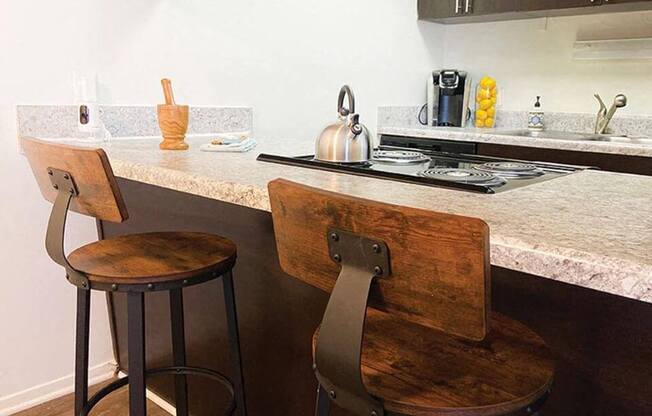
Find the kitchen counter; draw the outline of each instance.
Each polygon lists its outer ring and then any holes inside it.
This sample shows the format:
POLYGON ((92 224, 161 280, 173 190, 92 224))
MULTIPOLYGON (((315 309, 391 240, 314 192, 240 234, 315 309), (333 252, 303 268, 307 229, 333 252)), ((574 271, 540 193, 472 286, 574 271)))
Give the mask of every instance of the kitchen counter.
POLYGON ((254 160, 260 152, 291 155, 311 154, 312 140, 295 140, 263 141, 250 153, 211 153, 198 151, 201 140, 191 139, 189 152, 158 151, 158 140, 148 139, 112 140, 104 146, 117 176, 145 183, 265 211, 270 210, 266 184, 271 180, 280 177, 324 189, 385 202, 482 218, 489 224, 491 232, 491 261, 493 265, 647 302, 652 303, 652 177, 595 171, 587 171, 493 195, 477 194, 463 191, 429 187, 261 162, 254 160))
MULTIPOLYGON (((280 176, 317 187, 381 201, 481 217, 491 228, 491 309, 526 324, 549 344, 556 361, 555 387, 543 410, 548 415, 589 414, 597 416, 648 414, 652 375, 652 227, 652 177, 601 172, 584 172, 491 195, 415 185, 255 161, 259 151, 295 155, 311 153, 313 140, 263 140, 258 148, 248 153, 205 153, 198 150, 202 138, 189 140, 191 150, 179 152, 157 150, 158 140, 114 140, 106 146, 129 211, 129 220, 122 223, 99 222, 98 231, 103 238, 135 233, 165 230, 187 230, 214 233, 231 239, 238 246, 238 262, 233 272, 249 414, 308 415, 314 408, 315 383, 309 339, 323 317, 329 294, 285 274, 279 266, 266 183, 280 176)), ((229 375, 227 327, 223 314, 222 281, 216 280, 184 289, 187 351, 190 361, 229 375)), ((155 291, 147 294, 147 366, 155 368, 170 354, 168 293, 155 291)), ((126 295, 112 292, 108 297, 113 341, 119 366, 127 365, 128 328, 126 295)), ((189 399, 193 415, 224 414, 228 397, 211 382, 196 381, 189 399)), ((153 377, 147 386, 170 403, 174 401, 173 384, 153 377)))
MULTIPOLYGON (((500 129, 493 130, 469 128, 439 127, 382 127, 378 128, 378 134, 432 138, 466 142, 485 143, 541 148, 623 155, 634 156, 652 157, 652 145, 637 143, 628 143, 567 140, 525 137, 502 134, 500 129)), ((505 131, 517 129, 502 129, 505 131)), ((541 136, 546 136, 544 131, 541 136)))

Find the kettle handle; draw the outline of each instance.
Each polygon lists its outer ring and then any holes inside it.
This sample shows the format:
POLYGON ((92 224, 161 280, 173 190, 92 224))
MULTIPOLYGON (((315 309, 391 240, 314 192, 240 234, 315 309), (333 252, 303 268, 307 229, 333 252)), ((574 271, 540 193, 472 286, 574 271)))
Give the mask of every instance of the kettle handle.
POLYGON ((355 112, 355 101, 353 93, 348 85, 343 85, 339 93, 338 100, 338 109, 337 107, 338 114, 344 117, 348 116, 350 114, 355 112), (348 104, 349 108, 346 108, 343 106, 344 102, 344 97, 348 94, 348 104))

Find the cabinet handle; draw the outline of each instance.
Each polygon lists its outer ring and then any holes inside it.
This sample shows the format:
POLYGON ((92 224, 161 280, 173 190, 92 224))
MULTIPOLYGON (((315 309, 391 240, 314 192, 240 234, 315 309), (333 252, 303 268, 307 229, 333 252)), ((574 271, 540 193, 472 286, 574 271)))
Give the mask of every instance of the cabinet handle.
POLYGON ((455 5, 455 14, 457 14, 461 13, 462 9, 461 4, 461 0, 456 0, 455 5))
POLYGON ((472 9, 472 0, 466 0, 465 7, 465 13, 470 13, 472 9))

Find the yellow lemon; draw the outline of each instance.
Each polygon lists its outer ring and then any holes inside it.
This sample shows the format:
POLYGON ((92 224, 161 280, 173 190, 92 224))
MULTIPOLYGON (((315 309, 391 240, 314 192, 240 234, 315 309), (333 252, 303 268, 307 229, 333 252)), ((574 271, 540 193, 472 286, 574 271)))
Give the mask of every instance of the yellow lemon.
POLYGON ((491 105, 495 105, 497 100, 497 98, 495 97, 491 97, 488 101, 492 102, 491 103, 491 105))
POLYGON ((478 127, 484 127, 484 120, 476 120, 475 122, 475 126, 478 127))
POLYGON ((490 90, 488 89, 479 89, 477 92, 477 98, 480 99, 486 99, 491 97, 492 95, 490 90))
POLYGON ((495 87, 489 90, 490 93, 490 97, 497 97, 497 88, 495 87))
POLYGON ((488 117, 494 117, 495 115, 495 107, 489 107, 486 112, 488 117))
POLYGON ((483 88, 490 89, 495 87, 496 86, 496 82, 494 79, 490 78, 485 78, 487 79, 482 79, 480 82, 481 87, 483 88))
POLYGON ((481 110, 486 110, 492 106, 492 99, 484 99, 479 102, 479 106, 481 110))
POLYGON ((494 123, 494 119, 492 118, 486 118, 484 121, 486 127, 493 127, 494 123))
POLYGON ((486 119, 488 114, 487 111, 483 110, 477 110, 476 113, 476 119, 479 120, 484 120, 486 119))

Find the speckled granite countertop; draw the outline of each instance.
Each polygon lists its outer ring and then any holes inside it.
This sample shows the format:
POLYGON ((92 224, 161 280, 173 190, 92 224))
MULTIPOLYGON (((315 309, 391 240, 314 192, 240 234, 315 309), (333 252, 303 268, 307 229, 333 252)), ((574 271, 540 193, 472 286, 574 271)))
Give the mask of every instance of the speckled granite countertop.
MULTIPOLYGON (((631 143, 589 141, 581 141, 550 139, 545 138, 545 131, 541 133, 542 137, 535 138, 515 136, 502 133, 500 129, 492 130, 486 130, 471 128, 431 127, 380 127, 377 134, 388 134, 402 136, 427 137, 449 140, 483 143, 487 143, 566 150, 637 156, 652 157, 652 143, 637 143, 635 138, 631 143)), ((506 131, 518 129, 505 129, 506 131)))
POLYGON ((113 140, 104 147, 118 176, 146 183, 262 210, 270 210, 266 184, 271 180, 281 177, 324 189, 385 202, 482 218, 489 224, 491 232, 491 262, 495 265, 652 303, 652 177, 595 171, 587 171, 493 195, 489 195, 415 185, 261 162, 254 160, 260 152, 290 155, 311 154, 313 145, 312 140, 262 141, 256 149, 247 153, 210 153, 198 151, 202 140, 190 139, 191 150, 179 152, 158 150, 156 139, 113 140))

